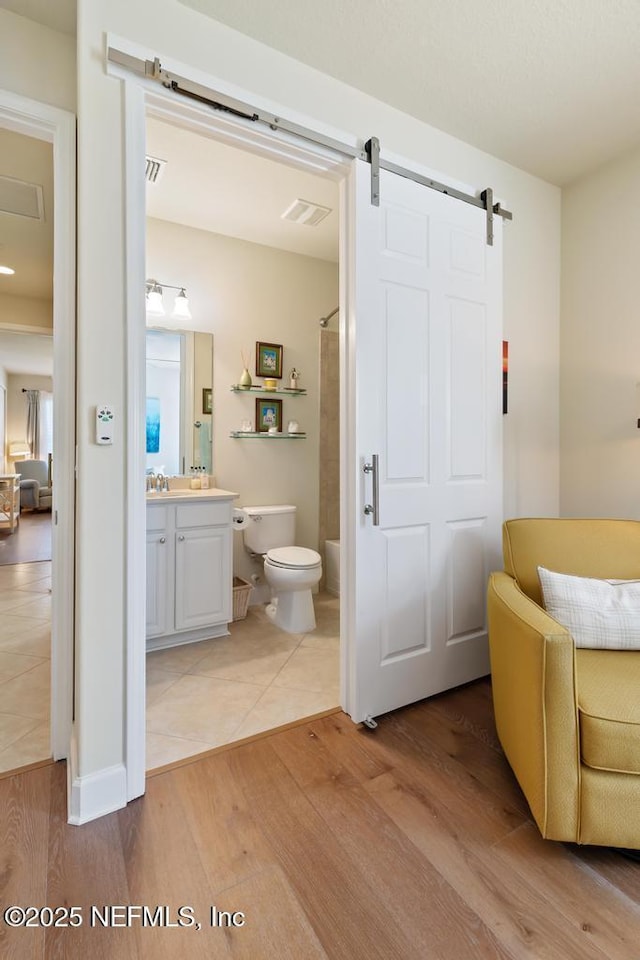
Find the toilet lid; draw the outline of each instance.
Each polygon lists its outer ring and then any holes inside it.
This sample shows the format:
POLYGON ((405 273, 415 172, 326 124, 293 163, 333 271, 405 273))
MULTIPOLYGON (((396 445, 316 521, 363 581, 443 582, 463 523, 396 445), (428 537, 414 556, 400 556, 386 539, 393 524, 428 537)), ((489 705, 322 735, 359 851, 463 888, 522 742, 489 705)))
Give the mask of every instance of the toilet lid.
POLYGON ((277 566, 293 568, 309 568, 321 563, 321 557, 316 551, 306 548, 294 546, 275 548, 267 552, 266 556, 269 561, 277 566))

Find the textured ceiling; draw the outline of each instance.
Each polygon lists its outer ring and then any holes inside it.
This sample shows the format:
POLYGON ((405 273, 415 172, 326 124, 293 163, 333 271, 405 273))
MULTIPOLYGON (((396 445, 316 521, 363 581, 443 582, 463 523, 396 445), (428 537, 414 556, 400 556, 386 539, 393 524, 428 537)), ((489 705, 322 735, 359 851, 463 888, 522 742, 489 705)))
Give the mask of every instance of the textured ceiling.
MULTIPOLYGON (((640 142, 640 111, 637 104, 640 85, 640 0, 321 0, 279 0, 274 4, 257 0, 179 0, 183 4, 201 12, 467 142, 556 184, 566 183, 640 142)), ((75 0, 0 0, 0 6, 72 35, 75 30, 75 0)))
POLYGON ((640 141, 640 0, 322 0, 283 0, 267 4, 259 0, 180 0, 184 4, 542 178, 563 185, 640 141))

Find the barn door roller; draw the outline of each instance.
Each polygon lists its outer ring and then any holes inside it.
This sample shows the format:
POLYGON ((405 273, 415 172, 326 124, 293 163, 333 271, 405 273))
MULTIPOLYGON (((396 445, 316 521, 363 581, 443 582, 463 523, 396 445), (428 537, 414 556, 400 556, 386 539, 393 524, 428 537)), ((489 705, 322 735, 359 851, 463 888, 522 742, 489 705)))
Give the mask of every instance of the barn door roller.
POLYGON ((417 172, 390 162, 380 157, 380 140, 372 136, 365 144, 363 149, 331 138, 280 117, 276 116, 183 77, 170 73, 163 68, 159 59, 143 60, 109 46, 107 56, 109 61, 159 84, 177 94, 198 101, 211 107, 250 122, 264 124, 274 131, 280 130, 330 149, 345 156, 365 160, 371 164, 371 203, 375 206, 380 206, 380 170, 383 169, 485 210, 487 219, 486 242, 492 246, 494 237, 494 217, 499 216, 506 220, 512 220, 512 213, 493 201, 493 192, 490 187, 482 191, 478 197, 468 194, 427 177, 417 172))

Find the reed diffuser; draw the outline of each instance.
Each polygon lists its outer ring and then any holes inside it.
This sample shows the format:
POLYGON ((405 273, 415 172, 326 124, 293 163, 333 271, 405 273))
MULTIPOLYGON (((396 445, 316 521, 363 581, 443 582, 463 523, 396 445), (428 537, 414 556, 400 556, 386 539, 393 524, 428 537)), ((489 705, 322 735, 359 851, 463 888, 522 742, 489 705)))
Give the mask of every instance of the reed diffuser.
POLYGON ((240 352, 243 365, 243 370, 238 385, 240 389, 249 390, 252 385, 252 378, 248 368, 248 362, 245 357, 245 353, 242 349, 240 352))

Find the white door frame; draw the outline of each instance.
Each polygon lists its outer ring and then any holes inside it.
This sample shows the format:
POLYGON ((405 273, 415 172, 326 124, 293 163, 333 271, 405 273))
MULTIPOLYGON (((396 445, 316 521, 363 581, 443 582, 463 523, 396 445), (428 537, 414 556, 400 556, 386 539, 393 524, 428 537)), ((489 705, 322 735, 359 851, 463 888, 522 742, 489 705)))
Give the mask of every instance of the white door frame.
MULTIPOLYGON (((141 321, 145 314, 145 261, 146 201, 144 171, 145 127, 147 115, 152 115, 238 147, 344 182, 351 159, 285 134, 256 129, 237 119, 217 115, 203 107, 182 101, 173 94, 160 94, 156 85, 109 68, 124 79, 126 202, 125 238, 127 370, 126 393, 127 419, 127 487, 126 666, 125 764, 127 773, 127 799, 131 801, 145 792, 145 573, 146 503, 142 479, 145 472, 144 396, 145 326, 141 321)), ((348 711, 348 663, 344 641, 341 645, 341 705, 348 711)), ((349 508, 345 501, 341 514, 341 552, 344 552, 349 520, 349 508)), ((341 434, 341 470, 345 469, 349 440, 345 422, 341 434)), ((345 614, 349 600, 345 591, 341 601, 341 621, 345 614)), ((340 337, 344 338, 345 324, 340 320, 340 337)), ((341 301, 341 319, 346 314, 341 301)), ((341 278, 341 300, 345 288, 341 278)))
MULTIPOLYGON (((355 606, 353 531, 361 509, 361 473, 356 449, 355 420, 355 317, 352 310, 352 277, 348 276, 346 252, 349 232, 355 209, 347 176, 352 159, 312 142, 203 107, 169 92, 163 94, 155 82, 133 74, 107 61, 106 72, 124 81, 126 198, 125 251, 127 366, 126 398, 127 410, 127 490, 126 659, 126 697, 125 756, 128 801, 145 793, 145 565, 146 505, 142 480, 145 470, 144 403, 145 326, 140 322, 145 313, 145 187, 143 163, 146 113, 230 144, 340 181, 340 446, 341 521, 340 526, 341 581, 340 628, 341 707, 349 714, 353 702, 356 679, 353 671, 355 606)), ((224 91, 248 103, 262 104, 262 95, 234 87, 231 91, 228 82, 168 59, 162 66, 208 87, 224 91)), ((108 37, 106 43, 139 58, 153 60, 155 52, 119 37, 108 37)), ((438 172, 391 154, 389 159, 429 178, 442 177, 438 172)), ((297 115, 297 122, 321 138, 326 135, 315 118, 297 115)), ((355 147, 355 138, 349 133, 331 131, 336 140, 355 147)), ((472 194, 475 188, 453 181, 450 186, 472 194)), ((271 104, 271 109, 286 116, 287 107, 271 104)))
POLYGON ((75 392, 76 376, 75 361, 76 275, 75 271, 76 197, 76 123, 74 115, 64 110, 20 96, 10 91, 0 90, 0 127, 51 143, 53 147, 54 197, 53 343, 54 371, 53 383, 55 455, 53 459, 52 569, 55 574, 52 581, 51 658, 51 747, 54 760, 66 758, 69 752, 73 714, 74 599, 75 541, 75 392))

